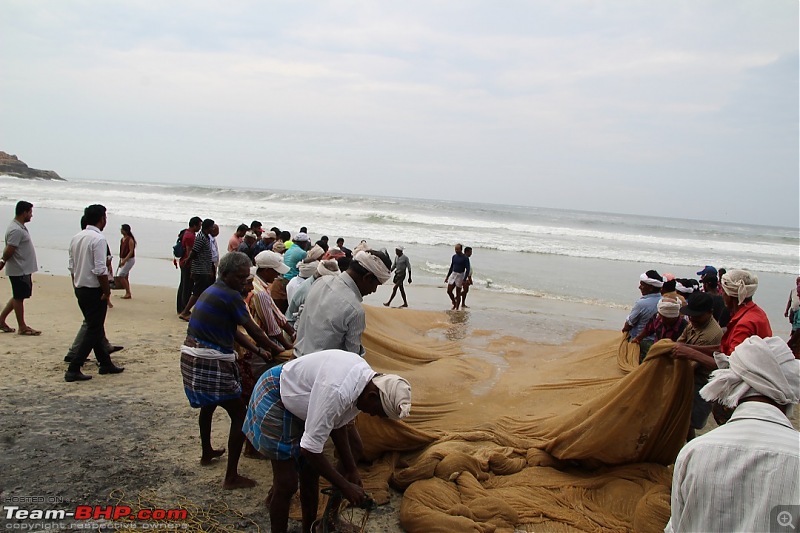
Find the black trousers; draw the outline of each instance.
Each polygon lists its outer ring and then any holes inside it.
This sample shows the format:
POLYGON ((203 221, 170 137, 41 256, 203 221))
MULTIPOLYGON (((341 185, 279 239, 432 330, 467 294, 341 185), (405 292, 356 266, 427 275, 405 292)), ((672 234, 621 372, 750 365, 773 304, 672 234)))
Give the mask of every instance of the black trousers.
POLYGON ((104 342, 105 336, 104 324, 107 313, 107 301, 102 299, 102 288, 87 288, 81 287, 74 290, 85 322, 86 330, 82 340, 76 352, 75 357, 68 367, 70 372, 80 371, 82 365, 86 360, 93 349, 96 359, 101 366, 111 366, 112 364, 108 351, 104 342))
POLYGON ((179 269, 181 276, 177 294, 177 313, 180 314, 187 304, 191 296, 193 287, 193 282, 191 278, 191 267, 189 261, 187 264, 179 269))

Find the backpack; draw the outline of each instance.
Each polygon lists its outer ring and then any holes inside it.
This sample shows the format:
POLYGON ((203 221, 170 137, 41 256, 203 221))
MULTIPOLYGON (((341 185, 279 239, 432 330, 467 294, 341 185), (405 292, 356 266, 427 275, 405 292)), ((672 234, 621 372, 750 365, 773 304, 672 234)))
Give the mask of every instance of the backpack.
POLYGON ((182 238, 183 234, 188 230, 184 229, 179 232, 177 240, 175 244, 172 249, 173 253, 173 257, 178 258, 182 258, 185 253, 185 249, 182 243, 182 238))

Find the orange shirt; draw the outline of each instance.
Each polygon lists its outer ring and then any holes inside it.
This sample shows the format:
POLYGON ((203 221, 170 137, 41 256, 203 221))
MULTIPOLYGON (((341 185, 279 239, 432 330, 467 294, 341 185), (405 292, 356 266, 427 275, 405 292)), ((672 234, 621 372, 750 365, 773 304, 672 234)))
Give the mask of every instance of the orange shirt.
POLYGON ((765 313, 761 308, 751 301, 739 308, 736 312, 730 319, 727 325, 727 329, 721 340, 721 352, 730 356, 734 349, 741 343, 752 335, 757 335, 762 338, 770 337, 773 335, 769 321, 765 313))

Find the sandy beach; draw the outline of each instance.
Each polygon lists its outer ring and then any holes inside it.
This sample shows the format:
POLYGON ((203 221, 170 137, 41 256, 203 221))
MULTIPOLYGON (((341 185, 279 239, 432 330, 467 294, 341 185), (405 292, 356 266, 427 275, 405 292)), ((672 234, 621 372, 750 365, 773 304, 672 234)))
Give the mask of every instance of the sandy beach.
MULTIPOLYGON (((2 497, 42 496, 63 499, 60 509, 83 504, 113 504, 117 498, 130 503, 142 502, 152 507, 178 505, 208 509, 205 520, 227 508, 214 519, 237 530, 253 530, 267 523, 267 513, 262 501, 272 481, 268 463, 243 457, 240 463, 241 472, 260 481, 256 489, 240 491, 222 491, 223 462, 204 468, 199 465, 200 446, 197 428, 197 412, 188 406, 178 369, 178 351, 187 326, 173 315, 174 289, 133 285, 133 300, 112 299, 115 307, 109 311, 105 329, 111 342, 126 346, 112 358, 127 369, 121 375, 99 376, 91 358, 87 368, 93 379, 85 383, 64 383, 63 376, 66 365, 62 360, 82 320, 67 277, 35 274, 34 297, 26 302, 26 321, 44 332, 38 338, 3 333, 0 360, 10 371, 0 386, 6 407, 0 434, 2 481, 2 497)), ((430 323, 431 338, 447 342, 462 342, 470 338, 494 347, 496 353, 508 348, 519 358, 527 341, 524 335, 537 338, 536 328, 530 327, 518 339, 490 329, 501 314, 512 317, 507 330, 515 328, 513 311, 501 311, 491 295, 473 290, 471 309, 465 313, 422 313, 414 310, 384 309, 379 303, 389 289, 385 287, 367 299, 376 312, 404 317, 419 313, 435 317, 438 323, 430 323)), ((390 505, 380 507, 371 523, 380 525, 375 531, 402 531, 398 519, 399 493, 394 492, 390 505)), ((440 308, 445 296, 441 290, 412 288, 408 293, 414 304, 440 308)), ((213 437, 215 447, 225 447, 229 422, 222 409, 215 415, 213 437)), ((8 298, 7 279, 1 278, 0 298, 8 298)), ((551 319, 570 310, 555 309, 551 319)), ((568 328, 578 328, 578 316, 568 328)))
MULTIPOLYGON (((105 324, 109 340, 126 348, 112 357, 127 369, 121 375, 99 376, 91 358, 86 367, 94 379, 84 383, 64 383, 64 355, 82 320, 67 277, 35 274, 34 298, 26 302, 26 321, 44 333, 36 338, 3 333, 0 360, 9 370, 0 388, 6 405, 0 434, 2 499, 41 496, 54 501, 49 508, 70 509, 77 505, 125 504, 142 508, 190 508, 188 528, 194 531, 268 531, 268 513, 262 502, 272 482, 268 462, 241 458, 240 472, 259 481, 255 490, 222 491, 223 461, 201 468, 197 412, 188 406, 178 368, 178 351, 187 326, 174 316, 174 289, 133 285, 133 300, 114 299, 105 324)), ((469 311, 457 313, 431 310, 383 308, 389 287, 383 287, 368 299, 367 359, 375 369, 403 374, 413 382, 415 405, 409 424, 418 430, 433 433, 469 431, 505 415, 532 421, 583 405, 608 389, 624 375, 616 365, 616 346, 619 334, 611 324, 624 319, 613 314, 593 319, 561 304, 535 310, 513 309, 514 299, 498 301, 489 293, 474 290, 469 311), (392 340, 384 351, 379 343, 387 331, 398 339, 409 339, 409 359, 398 356, 405 349, 392 340), (606 347, 590 360, 585 350, 600 345, 606 347), (576 333, 598 323, 603 331, 576 333), (562 344, 543 340, 562 335, 562 344)), ((373 514, 368 531, 399 532, 400 493, 393 490, 386 494, 385 483, 373 486, 383 505, 373 514)), ((442 289, 429 287, 410 290, 412 302, 430 309, 441 309, 442 289)), ((212 438, 215 447, 225 447, 229 422, 222 409, 215 414, 212 438)), ((7 280, 1 279, 0 297, 8 298, 7 280)))

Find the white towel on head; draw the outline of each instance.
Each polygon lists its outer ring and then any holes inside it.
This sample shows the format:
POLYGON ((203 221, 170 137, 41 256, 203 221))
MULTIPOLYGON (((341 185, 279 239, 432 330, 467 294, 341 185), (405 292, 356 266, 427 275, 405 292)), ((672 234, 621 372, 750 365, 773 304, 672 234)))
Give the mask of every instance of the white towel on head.
POLYGON ((380 284, 384 284, 391 276, 391 271, 386 266, 380 258, 365 251, 361 251, 354 255, 354 258, 357 262, 375 276, 378 280, 380 284))
POLYGON ((338 266, 338 264, 335 260, 330 259, 319 261, 317 267, 317 273, 321 276, 331 275, 335 275, 340 273, 338 266))
POLYGON ((411 388, 409 382, 405 379, 399 376, 392 374, 376 375, 372 380, 379 390, 383 409, 387 416, 392 419, 401 419, 406 417, 410 414, 411 406, 411 388))
POLYGON ((746 298, 753 296, 757 289, 758 285, 758 279, 757 275, 745 270, 731 270, 722 276, 721 283, 723 289, 727 295, 738 299, 740 306, 746 298))
POLYGON ((680 314, 681 303, 677 299, 671 298, 662 298, 657 305, 657 309, 658 313, 667 318, 677 318, 680 314))
POLYGON ((778 404, 783 405, 800 403, 800 360, 796 359, 785 341, 778 337, 761 338, 754 334, 737 346, 729 358, 721 354, 715 356, 719 369, 712 372, 710 382, 700 390, 700 394, 706 401, 715 401, 729 407, 735 407, 740 400, 748 396, 759 395, 766 396, 778 404))
POLYGON ((663 285, 663 281, 651 278, 646 275, 646 273, 644 273, 640 275, 640 281, 645 283, 654 287, 661 288, 663 285))

